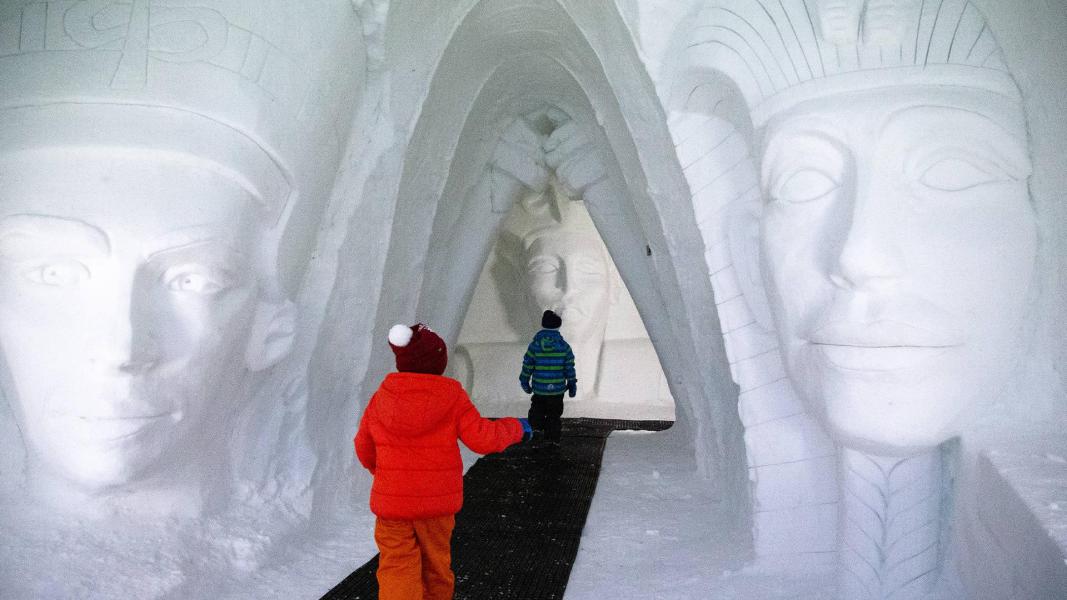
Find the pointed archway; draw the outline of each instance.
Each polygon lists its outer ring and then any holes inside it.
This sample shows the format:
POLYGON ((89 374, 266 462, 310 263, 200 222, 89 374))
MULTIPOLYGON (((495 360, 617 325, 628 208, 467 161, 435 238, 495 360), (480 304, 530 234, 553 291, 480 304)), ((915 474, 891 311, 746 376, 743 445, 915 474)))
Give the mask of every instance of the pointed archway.
MULTIPOLYGON (((509 125, 522 115, 549 109, 567 117, 567 152, 562 153, 560 172, 570 173, 568 186, 581 188, 594 222, 636 304, 658 354, 677 405, 678 421, 673 434, 684 436, 705 476, 715 478, 726 502, 740 521, 748 518, 745 454, 736 408, 737 388, 731 381, 700 236, 663 113, 629 35, 618 13, 605 21, 603 12, 576 2, 570 7, 551 0, 483 0, 471 9, 454 32, 436 70, 406 150, 374 335, 381 338, 392 323, 416 318, 432 322, 450 343, 454 343, 471 293, 507 205, 507 188, 531 185, 524 174, 502 164, 497 148, 509 125), (489 170, 505 171, 515 183, 499 182, 495 199, 489 170), (597 40, 587 39, 580 23, 596 23, 597 40), (612 49, 610 53, 594 51, 593 42, 612 49)), ((389 368, 373 363, 368 371, 372 379, 389 368)))

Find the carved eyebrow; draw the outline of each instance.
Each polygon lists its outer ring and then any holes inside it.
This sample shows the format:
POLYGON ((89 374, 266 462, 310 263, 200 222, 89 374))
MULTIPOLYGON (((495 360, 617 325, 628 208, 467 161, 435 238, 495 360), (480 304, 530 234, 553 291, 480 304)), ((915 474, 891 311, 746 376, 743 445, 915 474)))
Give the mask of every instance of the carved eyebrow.
POLYGON ((971 122, 975 124, 983 125, 1016 138, 1026 138, 1025 123, 1021 121, 1016 123, 1014 118, 1006 116, 1008 109, 987 114, 983 111, 967 108, 942 104, 928 104, 905 107, 893 112, 887 118, 884 126, 885 130, 902 127, 906 130, 911 129, 916 122, 932 121, 937 124, 944 124, 944 113, 950 113, 954 116, 971 122), (903 127, 898 123, 904 123, 903 127))
POLYGON ((83 221, 52 216, 24 214, 5 216, 0 221, 0 255, 12 259, 27 259, 44 255, 53 256, 69 255, 76 256, 109 256, 111 250, 109 238, 102 230, 83 221))
POLYGON ((805 144, 833 149, 839 152, 841 144, 847 143, 848 138, 847 134, 838 124, 820 116, 807 115, 800 117, 795 117, 774 123, 766 131, 762 151, 765 160, 776 160, 781 152, 797 144, 805 144))
POLYGON ((764 141, 764 149, 775 143, 779 139, 794 137, 811 137, 824 141, 833 140, 842 141, 847 139, 847 131, 842 128, 839 122, 820 114, 806 114, 798 116, 793 115, 772 120, 767 126, 764 141))
POLYGON ((907 142, 930 138, 932 132, 945 131, 945 146, 973 147, 987 153, 991 152, 1000 157, 1016 177, 1023 178, 1028 177, 1033 169, 1028 147, 1028 137, 1024 126, 1020 129, 1007 126, 999 120, 974 110, 940 105, 910 107, 892 114, 887 120, 882 130, 891 138, 907 142), (953 117, 975 127, 962 129, 954 122, 949 124, 945 119, 945 113, 951 113, 953 117))
POLYGON ((184 250, 207 246, 219 248, 229 255, 236 258, 243 258, 244 254, 238 250, 228 242, 218 229, 209 225, 201 225, 184 228, 164 234, 152 241, 152 248, 147 254, 146 258, 150 261, 161 255, 184 250))
POLYGON ((759 175, 761 188, 767 191, 783 174, 800 166, 809 167, 813 164, 820 165, 825 172, 840 172, 844 167, 848 151, 843 145, 844 136, 834 127, 828 127, 829 131, 815 130, 812 120, 805 119, 795 124, 789 124, 772 133, 765 145, 759 175), (825 154, 819 155, 819 150, 826 150, 825 154))
POLYGON ((557 257, 552 255, 544 254, 539 254, 530 258, 527 262, 528 266, 529 265, 544 263, 558 264, 561 260, 557 257))

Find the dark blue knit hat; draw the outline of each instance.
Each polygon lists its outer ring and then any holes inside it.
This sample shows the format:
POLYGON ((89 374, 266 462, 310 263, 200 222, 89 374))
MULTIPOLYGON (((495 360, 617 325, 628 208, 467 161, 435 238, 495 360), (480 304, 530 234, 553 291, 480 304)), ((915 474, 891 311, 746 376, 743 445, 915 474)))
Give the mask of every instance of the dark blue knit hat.
POLYGON ((545 310, 541 319, 541 327, 548 329, 557 329, 562 325, 562 321, 561 317, 551 310, 545 310))

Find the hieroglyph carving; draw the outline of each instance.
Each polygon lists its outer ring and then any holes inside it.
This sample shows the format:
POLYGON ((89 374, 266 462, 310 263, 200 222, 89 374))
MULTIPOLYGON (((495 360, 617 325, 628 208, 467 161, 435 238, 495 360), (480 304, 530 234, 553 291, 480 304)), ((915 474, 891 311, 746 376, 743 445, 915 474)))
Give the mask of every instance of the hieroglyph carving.
POLYGON ((202 6, 170 6, 147 0, 132 1, 82 0, 32 3, 23 7, 20 17, 0 25, 0 57, 41 52, 107 51, 118 57, 110 85, 116 89, 141 89, 149 80, 151 60, 179 63, 204 62, 225 69, 258 86, 271 97, 295 109, 299 109, 308 92, 309 82, 297 64, 279 48, 254 32, 233 24, 218 10, 202 6))

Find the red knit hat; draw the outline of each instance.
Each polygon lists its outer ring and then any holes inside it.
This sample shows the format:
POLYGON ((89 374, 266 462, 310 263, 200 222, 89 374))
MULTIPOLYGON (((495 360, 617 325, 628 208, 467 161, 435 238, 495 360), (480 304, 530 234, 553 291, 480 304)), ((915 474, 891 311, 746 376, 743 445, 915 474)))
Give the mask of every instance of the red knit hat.
POLYGON ((443 340, 433 331, 421 322, 411 327, 399 324, 395 325, 390 329, 388 337, 390 346, 396 357, 396 366, 398 371, 441 375, 444 371, 447 364, 447 349, 443 340))

